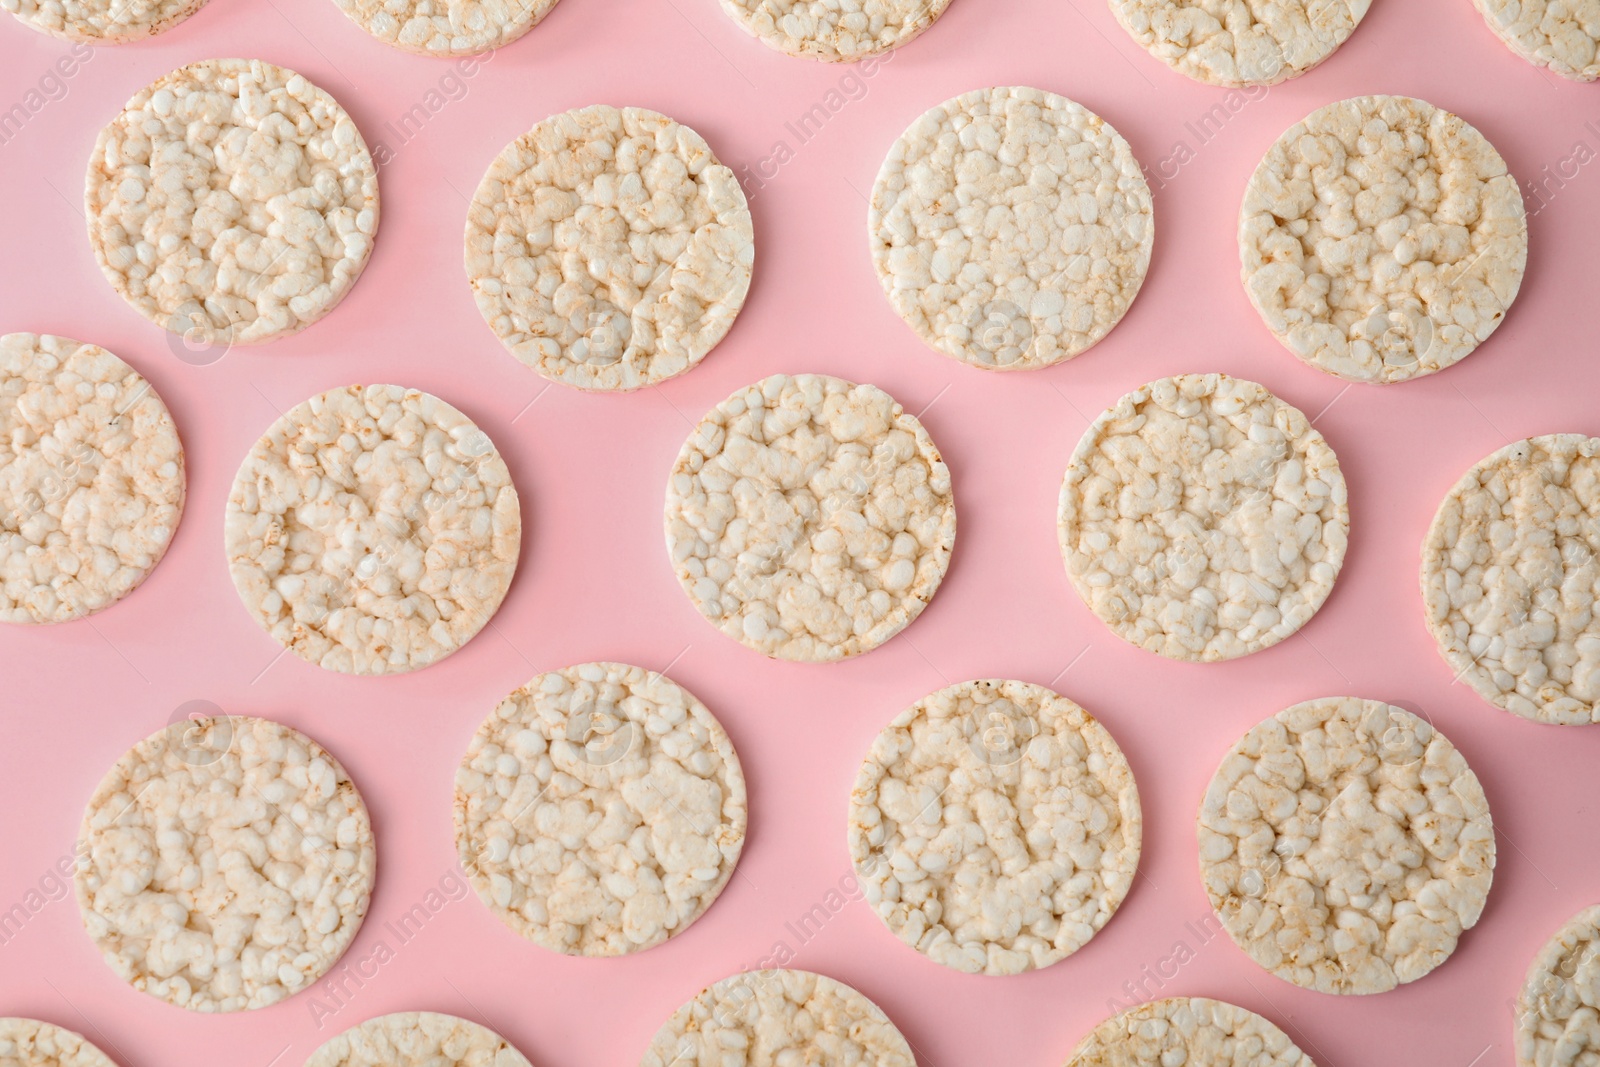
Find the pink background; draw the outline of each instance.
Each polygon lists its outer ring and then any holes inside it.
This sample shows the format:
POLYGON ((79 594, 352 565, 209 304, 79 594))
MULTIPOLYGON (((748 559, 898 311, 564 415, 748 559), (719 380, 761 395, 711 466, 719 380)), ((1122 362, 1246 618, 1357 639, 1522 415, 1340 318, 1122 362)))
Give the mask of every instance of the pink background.
MULTIPOLYGON (((1570 914, 1600 898, 1599 729, 1538 727, 1492 708, 1451 678, 1422 622, 1417 548, 1440 497, 1468 465, 1514 438, 1557 431, 1600 433, 1592 328, 1600 177, 1570 160, 1577 142, 1600 148, 1600 98, 1514 58, 1466 0, 1379 0, 1349 43, 1320 69, 1245 103, 1203 144, 1189 125, 1228 95, 1173 74, 1126 38, 1101 0, 957 0, 932 30, 885 65, 806 145, 785 129, 849 72, 782 56, 743 34, 711 0, 565 0, 533 34, 498 53, 405 145, 385 128, 446 76, 448 64, 391 51, 348 22, 329 0, 216 0, 174 31, 143 44, 99 50, 0 152, 0 331, 54 332, 106 345, 148 375, 173 410, 188 446, 189 508, 166 560, 134 597, 88 621, 0 632, 4 711, 0 737, 0 909, 20 901, 72 847, 84 800, 115 758, 193 699, 294 724, 332 748, 360 786, 377 824, 380 877, 368 920, 346 960, 395 955, 318 1026, 327 982, 270 1009, 216 1018, 187 1013, 127 988, 96 956, 70 898, 49 903, 0 948, 0 1013, 37 1016, 86 1032, 125 1067, 294 1066, 331 1035, 381 1012, 429 1008, 487 1022, 543 1067, 635 1064, 658 1025, 705 984, 757 963, 786 941, 795 963, 856 984, 899 1023, 926 1067, 1058 1064, 1147 966, 1146 994, 1225 997, 1272 1017, 1322 1065, 1510 1063, 1511 1001, 1533 952, 1570 914), (404 946, 387 929, 452 867, 451 775, 473 729, 500 696, 541 670, 604 657, 665 669, 709 704, 734 737, 751 782, 751 833, 738 873, 719 902, 688 933, 633 959, 570 960, 521 941, 472 897, 447 904, 404 946), (848 879, 844 826, 850 782, 869 741, 897 711, 939 686, 978 675, 1052 683, 1105 721, 1134 765, 1148 818, 1141 878, 1119 914, 1088 947, 1059 965, 1015 979, 960 976, 900 945, 862 902, 848 903, 804 944, 786 927, 848 879), (1484 919, 1439 971, 1377 998, 1337 998, 1297 989, 1262 972, 1224 937, 1193 933, 1209 912, 1196 870, 1194 809, 1221 754, 1249 725, 1300 699, 1344 693, 1387 699, 1426 714, 1458 745, 1484 782, 1499 831, 1500 865, 1484 919), (194 367, 115 295, 96 269, 83 228, 80 188, 94 134, 136 90, 179 64, 241 54, 291 66, 329 90, 395 158, 381 170, 383 217, 373 261, 342 307, 300 336, 194 367), (329 674, 281 651, 237 603, 221 553, 224 498, 240 458, 280 411, 328 387, 379 380, 432 390, 474 417, 499 445, 524 499, 526 529, 520 573, 493 625, 453 658, 415 675, 370 680, 329 674), (502 145, 551 113, 596 102, 650 106, 694 126, 732 167, 757 166, 782 139, 794 154, 752 198, 760 252, 749 304, 723 345, 687 377, 629 396, 587 396, 545 383, 504 351, 475 311, 460 263, 465 200, 502 145), (879 384, 923 417, 955 475, 961 533, 949 577, 929 609, 904 635, 865 657, 830 667, 773 663, 712 631, 678 589, 661 542, 665 475, 693 419, 739 386, 778 371, 821 371, 879 384), (1403 386, 1349 386, 1298 363, 1266 333, 1239 286, 1234 224, 1246 177, 1277 134, 1322 103, 1368 92, 1411 93, 1462 114, 1491 139, 1523 182, 1556 175, 1534 220, 1524 292, 1495 337, 1454 370, 1403 386), (1221 371, 1261 381, 1316 419, 1343 461, 1354 519, 1349 558, 1333 597, 1300 636, 1242 661, 1205 667, 1170 663, 1121 644, 1069 589, 1054 541, 1055 496, 1066 458, 1092 415, 1148 378, 1189 371, 1221 371), (1185 145, 1156 186, 1157 241, 1146 287, 1122 325, 1090 353, 1052 370, 997 376, 963 367, 925 348, 887 306, 866 253, 865 196, 891 140, 928 106, 989 84, 1033 84, 1077 99, 1115 124, 1153 172, 1185 145)), ((0 107, 21 99, 67 46, 0 18, 0 107)))

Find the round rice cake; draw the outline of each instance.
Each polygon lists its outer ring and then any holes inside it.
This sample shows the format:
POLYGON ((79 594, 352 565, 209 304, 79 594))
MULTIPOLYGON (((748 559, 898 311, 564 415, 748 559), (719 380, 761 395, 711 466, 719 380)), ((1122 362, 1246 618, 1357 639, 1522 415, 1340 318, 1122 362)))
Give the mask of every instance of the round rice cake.
POLYGON ((1128 394, 1095 420, 1074 451, 1060 491, 1058 537, 1069 578, 1085 604, 1123 640, 1169 658, 1203 663, 1232 659, 1272 646, 1297 632, 1325 602, 1342 567, 1350 525, 1345 482, 1334 451, 1299 411, 1254 382, 1211 373, 1158 379, 1128 394))
POLYGON ((99 612, 131 593, 157 567, 176 531, 186 499, 183 446, 170 413, 147 379, 104 348, 57 336, 17 333, 0 336, 0 623, 57 623, 99 612))
POLYGON ((366 0, 335 0, 344 14, 373 37, 402 51, 431 56, 469 56, 493 51, 516 41, 534 27, 555 7, 557 0, 366 0))
POLYGON ((1586 82, 1600 78, 1600 0, 1473 0, 1493 33, 1516 54, 1534 65, 1546 68, 1567 79, 1586 82))
POLYGON ((552 116, 509 145, 493 162, 470 204, 465 237, 465 267, 480 313, 516 358, 551 380, 585 390, 624 391, 656 384, 692 369, 727 334, 746 298, 754 264, 754 230, 747 202, 734 172, 719 162, 698 132, 650 110, 596 105, 552 116))
POLYGON ((279 419, 253 447, 236 476, 225 515, 225 548, 235 587, 252 617, 280 643, 306 661, 343 674, 380 675, 421 669, 455 652, 487 625, 509 590, 521 547, 520 504, 508 470, 488 436, 456 409, 433 395, 395 385, 354 385, 313 396, 279 419))
POLYGON ((1179 1063, 1189 1067, 1314 1067, 1311 1061, 1280 1028, 1258 1014, 1229 1003, 1205 998, 1191 997, 1147 1001, 1102 1022, 1081 1042, 1067 1062, 1067 1067, 1164 1067, 1179 1063))
POLYGON ((94 45, 113 45, 139 40, 165 32, 192 15, 203 6, 206 0, 0 0, 0 6, 30 28, 60 39, 94 45))
POLYGON ((725 1062, 731 1049, 738 1049, 738 1062, 755 1067, 796 1064, 867 1065, 874 1067, 915 1067, 915 1058, 905 1038, 876 1004, 852 987, 823 975, 792 969, 746 971, 715 983, 683 1006, 658 1030, 642 1059, 640 1067, 672 1067, 725 1062))
POLYGON ((315 741, 288 727, 263 719, 224 715, 178 721, 140 742, 122 756, 102 780, 87 806, 80 836, 85 848, 75 873, 76 895, 86 929, 117 976, 141 991, 193 1012, 227 1012, 265 1007, 306 988, 331 969, 352 941, 365 917, 374 882, 375 854, 370 819, 356 788, 338 761, 315 741))
POLYGON ((740 763, 727 734, 703 703, 664 675, 620 663, 595 662, 541 674, 506 698, 477 730, 455 777, 455 829, 461 865, 481 899, 513 930, 546 948, 571 955, 605 957, 646 950, 685 930, 713 903, 733 873, 744 843, 747 819, 746 789, 740 763))
POLYGON ((1034 369, 1070 359, 1098 343, 1126 313, 1145 279, 1154 237, 1153 201, 1140 166, 1127 142, 1104 120, 1073 101, 1033 88, 1005 87, 970 91, 925 113, 895 142, 877 177, 869 208, 869 232, 875 269, 892 306, 928 346, 976 367, 998 370, 1034 369))
POLYGON ((1198 819, 1200 868, 1210 902, 1232 939, 1259 965, 1287 982, 1329 994, 1372 994, 1421 978, 1451 955, 1462 933, 1477 923, 1491 885, 1496 853, 1494 830, 1481 784, 1458 751, 1423 718, 1380 701, 1331 696, 1295 705, 1255 726, 1228 752, 1205 793, 1198 819))
POLYGON ((171 72, 139 92, 100 134, 90 159, 85 194, 89 237, 98 263, 113 287, 142 316, 172 332, 213 344, 256 344, 297 332, 329 313, 348 292, 368 261, 380 213, 375 166, 356 125, 330 95, 291 70, 257 60, 206 60, 171 72))
POLYGON ((921 423, 879 388, 822 375, 777 375, 743 388, 710 411, 683 445, 668 482, 665 512, 666 542, 677 577, 698 611, 723 633, 774 659, 828 663, 872 650, 898 633, 922 611, 943 580, 954 544, 956 517, 949 471, 921 423))
POLYGON ((1600 1067, 1600 905, 1583 910, 1562 927, 1534 958, 1516 1004, 1515 1055, 1518 1067, 1600 1067))
POLYGON ((0 1018, 0 1067, 116 1067, 108 1056, 78 1033, 37 1020, 17 1017, 0 1018))
POLYGON ((867 900, 895 936, 936 962, 966 973, 1009 975, 1049 966, 1079 950, 1112 917, 1130 889, 1140 855, 1142 815, 1130 766, 1108 731, 1078 705, 1042 686, 1008 680, 976 680, 941 689, 900 714, 875 740, 855 780, 850 807, 848 847, 867 900))
POLYGON ((1368 0, 1111 0, 1111 9, 1118 22, 1149 53, 1179 73, 1206 84, 1228 87, 1269 86, 1300 76, 1323 62, 1349 38, 1368 10, 1368 0))
POLYGON ((1465 473, 1441 504, 1422 545, 1421 580, 1427 623, 1447 664, 1478 693, 1496 706, 1537 722, 1574 725, 1600 723, 1600 621, 1594 613, 1600 581, 1600 440, 1575 433, 1528 438, 1497 450, 1465 473))
POLYGON ((1263 158, 1247 187, 1240 213, 1239 238, 1244 288, 1271 332, 1298 358, 1327 373, 1355 382, 1394 383, 1441 371, 1468 355, 1498 327, 1521 287, 1529 236, 1523 202, 1515 179, 1491 144, 1463 119, 1415 98, 1379 95, 1348 99, 1322 107, 1284 133, 1263 158))
POLYGON ((792 56, 832 62, 853 62, 900 47, 922 34, 942 15, 952 0, 721 0, 724 11, 752 35, 770 47, 792 56))
POLYGON ((527 1058, 497 1033, 475 1023, 451 1015, 428 1012, 401 1012, 375 1017, 327 1041, 308 1057, 304 1067, 531 1067, 527 1058))

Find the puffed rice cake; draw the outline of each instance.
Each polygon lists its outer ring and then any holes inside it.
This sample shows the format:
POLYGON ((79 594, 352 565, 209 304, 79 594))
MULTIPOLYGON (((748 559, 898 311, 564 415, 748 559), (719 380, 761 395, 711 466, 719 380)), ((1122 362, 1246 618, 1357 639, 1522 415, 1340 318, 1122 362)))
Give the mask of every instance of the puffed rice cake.
POLYGON ((558 0, 334 0, 346 16, 372 36, 403 51, 430 56, 467 56, 493 51, 517 40, 539 23, 555 6, 558 0))
POLYGON ((1527 256, 1527 223, 1519 186, 1492 145, 1466 121, 1423 101, 1399 96, 1365 96, 1328 104, 1289 129, 1273 145, 1251 177, 1241 208, 1238 233, 1244 289, 1271 332, 1299 359, 1327 373, 1356 382, 1394 383, 1441 371, 1468 355, 1498 327, 1519 291, 1527 256))
POLYGON ((93 45, 113 45, 139 40, 165 32, 191 16, 205 4, 206 0, 0 0, 0 6, 31 28, 56 38, 93 45))
POLYGON ((1060 491, 1057 535, 1069 578, 1086 605, 1123 640, 1169 658, 1198 662, 1232 659, 1269 647, 1296 633, 1327 600, 1344 560, 1350 523, 1345 482, 1333 450, 1300 412, 1254 382, 1211 374, 1158 379, 1128 394, 1095 420, 1074 451, 1060 491))
POLYGON ((465 235, 465 267, 480 313, 516 358, 553 381, 586 390, 623 391, 656 384, 692 369, 727 334, 744 302, 754 265, 754 230, 746 199, 733 171, 719 162, 701 135, 663 115, 644 109, 595 105, 547 118, 506 148, 491 165, 470 205, 465 235))
POLYGON ((1172 69, 1202 83, 1228 87, 1267 86, 1298 77, 1323 62, 1349 38, 1368 10, 1370 0, 1110 0, 1110 7, 1118 22, 1141 46, 1172 69))
POLYGON ((851 62, 898 48, 924 33, 944 12, 952 0, 721 0, 724 11, 748 32, 768 46, 792 56, 832 62, 851 62))
POLYGON ((531 1067, 527 1058, 496 1032, 456 1016, 430 1012, 402 1012, 375 1017, 325 1042, 306 1060, 305 1067, 531 1067))
POLYGON ((1142 815, 1131 768, 1110 733, 1077 704, 1039 685, 999 679, 969 681, 940 690, 901 713, 875 740, 855 780, 850 807, 848 848, 867 901, 896 936, 937 963, 968 973, 1007 975, 1049 966, 1079 950, 1109 920, 1130 890, 1140 855, 1142 815))
POLYGON ((1538 953, 1529 969, 1516 1003, 1514 1045, 1517 1067, 1600 1067, 1600 906, 1587 908, 1568 921, 1538 953))
POLYGON ((741 389, 710 411, 683 445, 668 481, 664 522, 669 556, 682 587, 701 614, 723 633, 772 658, 826 663, 870 651, 898 633, 923 611, 944 577, 954 545, 956 518, 949 471, 921 423, 879 388, 822 375, 777 375, 741 389))
POLYGON ((931 348, 970 365, 993 370, 1033 370, 1072 358, 1098 343, 1123 317, 1141 288, 1150 260, 1154 234, 1153 199, 1129 144, 1104 120, 1073 101, 1033 88, 1003 87, 970 91, 923 114, 894 144, 880 170, 870 201, 868 227, 875 270, 893 308, 931 348))
POLYGON ((1102 1022, 1081 1042, 1067 1062, 1067 1067, 1188 1067, 1314 1067, 1311 1061, 1280 1028, 1261 1016, 1227 1002, 1195 997, 1162 999, 1143 1003, 1102 1022))
POLYGON ((1600 564, 1595 555, 1600 527, 1600 440, 1572 433, 1533 437, 1499 449, 1466 472, 1441 503, 1422 545, 1421 581, 1427 622, 1443 657, 1457 676, 1494 705, 1536 722, 1571 725, 1600 723, 1600 622, 1593 609, 1600 590, 1600 564))
POLYGON ((743 972, 715 983, 680 1008, 656 1033, 641 1061, 641 1067, 679 1067, 726 1062, 730 1054, 749 1067, 787 1067, 791 1064, 823 1064, 845 1067, 916 1067, 910 1045, 879 1007, 854 988, 822 975, 790 968, 743 972))
POLYGON ((646 950, 682 932, 708 908, 729 881, 743 846, 747 820, 746 789, 740 764, 729 737, 705 705, 664 675, 624 664, 597 661, 541 674, 503 700, 477 730, 455 777, 455 829, 460 862, 479 897, 513 930, 546 948, 571 955, 605 957, 646 950))
POLYGON ((212 344, 257 344, 297 332, 331 312, 359 277, 371 253, 380 210, 376 169, 356 125, 331 96, 295 72, 259 60, 219 59, 195 63, 167 74, 136 94, 98 137, 88 168, 85 197, 89 237, 96 259, 113 288, 141 315, 169 331, 212 344))
POLYGON ((421 670, 455 652, 487 625, 509 590, 521 547, 520 504, 508 470, 488 436, 459 411, 433 395, 395 385, 354 385, 313 396, 275 422, 242 463, 229 498, 224 527, 226 552, 235 586, 250 615, 282 645, 309 662, 340 673, 376 675, 421 670))
POLYGON ((1587 82, 1600 78, 1600 0, 1472 0, 1493 33, 1517 55, 1536 66, 1545 67, 1566 79, 1587 82))
POLYGON ((132 987, 193 1012, 227 1012, 265 1007, 306 988, 333 967, 361 927, 373 889, 376 862, 370 819, 356 788, 338 761, 315 741, 291 728, 263 719, 227 715, 176 722, 140 742, 122 756, 99 784, 87 807, 79 837, 86 847, 75 872, 75 890, 85 928, 112 969, 132 987))
POLYGON ((98 346, 56 336, 16 333, 0 336, 0 623, 56 623, 75 619, 103 610, 132 592, 157 566, 176 532, 186 496, 184 452, 173 418, 150 383, 115 355, 98 346))
POLYGON ((1252 728, 1226 755, 1203 797, 1198 823, 1201 876, 1213 908, 1234 941, 1259 965, 1283 980, 1324 993, 1373 994, 1422 978, 1450 956, 1463 932, 1478 923, 1496 864, 1495 834, 1482 786, 1459 752, 1423 718, 1380 701, 1331 696, 1294 705, 1252 728))
POLYGON ((79 1034, 51 1024, 27 1018, 8 1017, 0 1019, 0 1067, 115 1067, 114 1062, 99 1049, 79 1034))

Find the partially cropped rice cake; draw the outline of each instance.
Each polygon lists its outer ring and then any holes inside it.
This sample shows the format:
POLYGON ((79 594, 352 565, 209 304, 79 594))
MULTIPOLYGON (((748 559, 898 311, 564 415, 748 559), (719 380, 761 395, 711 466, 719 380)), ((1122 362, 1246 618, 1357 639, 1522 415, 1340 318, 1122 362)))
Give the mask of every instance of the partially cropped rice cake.
POLYGON ((903 46, 924 32, 942 15, 952 0, 721 0, 724 11, 750 33, 772 48, 793 56, 832 62, 853 62, 903 46))
POLYGON ((1473 0, 1493 33, 1519 57, 1571 80, 1589 82, 1600 78, 1600 0, 1473 0))
POLYGON ((372 1018, 322 1044, 305 1062, 305 1067, 530 1067, 529 1061, 503 1037, 488 1028, 454 1016, 430 1012, 400 1012, 372 1018))
POLYGON ((378 40, 404 51, 431 56, 466 56, 490 52, 514 42, 533 28, 554 8, 558 0, 334 0, 346 16, 378 40))
POLYGON ((1111 10, 1121 25, 1142 47, 1176 71, 1203 83, 1227 87, 1268 86, 1298 77, 1321 63, 1349 38, 1368 10, 1370 0, 1110 0, 1111 10))
POLYGON ((1314 1067, 1311 1061, 1280 1028, 1261 1016, 1227 1002, 1195 997, 1148 1001, 1102 1022, 1076 1047, 1066 1067, 1285 1067, 1314 1067))
POLYGON ((116 1067, 103 1052, 77 1033, 40 1021, 27 1018, 9 1017, 0 1019, 0 1067, 116 1067))
MULTIPOLYGON (((191 17, 207 0, 0 0, 0 7, 14 15, 18 20, 36 30, 57 38, 97 46, 120 44, 144 39, 164 32, 191 17)), ((89 56, 78 57, 86 64, 89 56)))
POLYGON ((1442 502, 1422 546, 1421 580, 1427 623, 1454 674, 1494 705, 1536 722, 1575 725, 1600 723, 1600 622, 1594 611, 1600 585, 1600 440, 1577 433, 1534 437, 1500 448, 1467 471, 1442 502))
POLYGON ((1514 1048, 1517 1067, 1600 1067, 1600 906, 1586 908, 1566 923, 1538 953, 1528 971, 1516 1004, 1514 1048))
POLYGON ((657 1032, 641 1061, 641 1067, 684 1067, 728 1063, 730 1055, 750 1067, 784 1067, 813 1064, 846 1067, 915 1067, 915 1059, 909 1044, 880 1008, 857 990, 825 976, 799 970, 777 969, 742 972, 712 985, 682 1007, 657 1032))

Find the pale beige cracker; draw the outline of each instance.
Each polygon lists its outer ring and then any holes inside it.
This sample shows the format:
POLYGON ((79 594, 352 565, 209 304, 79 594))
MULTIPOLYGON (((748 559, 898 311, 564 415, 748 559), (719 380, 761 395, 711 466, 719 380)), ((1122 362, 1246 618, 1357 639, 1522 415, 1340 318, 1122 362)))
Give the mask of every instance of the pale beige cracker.
POLYGON ((1229 935, 1256 963, 1285 981, 1324 993, 1372 995, 1424 977, 1451 955, 1462 933, 1478 923, 1496 865, 1495 834, 1483 789, 1462 756, 1428 721, 1397 706, 1351 697, 1328 697, 1297 704, 1255 726, 1227 753, 1204 795, 1198 821, 1200 868, 1207 895, 1229 935))
POLYGON ((57 623, 102 611, 138 588, 160 562, 176 531, 186 498, 184 451, 172 417, 150 383, 115 355, 97 346, 56 336, 19 333, 0 336, 0 623, 57 623))
POLYGON ((1076 1047, 1066 1067, 1293 1067, 1314 1067, 1311 1061, 1280 1028, 1260 1015, 1226 1002, 1196 997, 1183 997, 1146 1002, 1102 1022, 1076 1047))
POLYGON ((1600 77, 1600 0, 1474 0, 1474 4, 1493 33, 1517 55, 1536 66, 1544 67, 1567 79, 1589 83, 1600 77))
POLYGON ((346 16, 378 40, 405 51, 430 56, 468 56, 493 51, 514 42, 536 26, 555 6, 558 0, 334 0, 346 16))
POLYGON ((1514 1046, 1517 1067, 1600 1067, 1600 906, 1586 908, 1567 922, 1539 952, 1529 969, 1516 1003, 1514 1046))
POLYGON ((768 46, 792 56, 832 62, 852 62, 898 48, 925 32, 944 12, 952 0, 721 0, 724 11, 747 31, 768 46))
POLYGON ((968 973, 1007 975, 1049 966, 1076 952, 1110 920, 1130 889, 1139 862, 1142 822, 1139 798, 1130 767, 1109 732, 1077 704, 1041 686, 1011 680, 978 680, 943 688, 901 713, 875 740, 856 777, 850 804, 849 849, 867 901, 896 936, 937 963, 968 973))
POLYGON ((305 1067, 530 1067, 529 1061, 502 1036, 480 1025, 454 1016, 430 1012, 401 1012, 375 1017, 325 1042, 305 1062, 305 1067))
POLYGON ((1572 433, 1532 437, 1497 450, 1466 472, 1441 503, 1422 545, 1421 582, 1427 623, 1451 671, 1492 704, 1535 722, 1572 725, 1600 723, 1600 621, 1595 614, 1600 578, 1600 439, 1572 433))
POLYGON ((547 378, 585 390, 622 391, 656 384, 692 369, 727 334, 746 298, 754 264, 754 231, 746 199, 732 170, 720 163, 699 133, 649 109, 597 105, 552 116, 509 145, 492 164, 470 204, 465 236, 465 269, 481 314, 512 354, 547 378))
POLYGON ((971 91, 925 113, 895 142, 881 168, 872 193, 868 226, 874 265, 891 305, 926 343, 943 354, 977 367, 998 370, 1034 369, 1070 359, 1098 343, 1126 313, 1142 285, 1149 264, 1154 235, 1153 201, 1140 167, 1126 141, 1105 121, 1073 101, 1035 88, 1005 87, 971 91))
POLYGON ((88 804, 80 834, 86 848, 75 874, 76 895, 86 929, 112 970, 136 989, 191 1011, 226 1012, 266 1007, 308 987, 333 967, 355 936, 366 913, 374 882, 375 854, 371 824, 363 801, 339 762, 312 739, 284 725, 251 717, 217 716, 177 722, 133 746, 106 774, 88 804))
POLYGON ((0 1019, 0 1067, 115 1067, 114 1062, 99 1049, 79 1034, 44 1022, 27 1018, 9 1017, 0 1019))
POLYGON ((709 710, 689 692, 657 672, 620 663, 596 662, 541 674, 503 700, 474 735, 455 778, 455 827, 460 863, 481 899, 513 930, 546 948, 574 956, 617 956, 650 948, 685 930, 709 907, 729 881, 743 846, 747 821, 746 783, 731 740, 709 710))
POLYGON ((1254 382, 1209 373, 1158 379, 1128 394, 1095 420, 1073 453, 1059 496, 1058 538, 1068 575, 1085 604, 1123 640, 1169 658, 1207 663, 1235 658, 1275 645, 1299 630, 1327 600, 1344 560, 1350 523, 1345 482, 1333 450, 1300 412, 1254 382))
POLYGON ((111 285, 141 315, 169 331, 210 344, 256 344, 294 333, 326 315, 343 299, 367 263, 378 224, 379 202, 376 169, 355 123, 330 95, 293 71, 258 60, 216 59, 179 68, 140 91, 100 133, 89 164, 85 195, 88 231, 95 256, 111 285))
POLYGON ((1244 289, 1270 331, 1298 358, 1327 373, 1356 382, 1394 383, 1441 371, 1467 356, 1501 324, 1521 285, 1528 249, 1527 223, 1518 184, 1493 146, 1465 120, 1420 100, 1398 96, 1365 96, 1328 104, 1286 131, 1267 153, 1250 180, 1241 207, 1238 233, 1244 289))
POLYGON ((340 673, 376 675, 419 670, 455 652, 487 625, 509 590, 521 549, 520 504, 508 470, 489 437, 462 413, 433 395, 395 385, 353 385, 314 396, 278 419, 242 463, 229 498, 224 526, 226 552, 235 587, 251 616, 279 642, 306 661, 340 673))
POLYGON ((929 603, 945 574, 954 543, 956 518, 949 471, 920 422, 880 389, 827 375, 775 375, 740 390, 709 412, 684 444, 669 478, 665 511, 666 542, 677 577, 699 612, 723 633, 772 658, 813 662, 837 661, 871 650, 901 632, 929 603))
POLYGON ((93 45, 113 45, 139 40, 162 33, 188 18, 203 6, 207 0, 0 0, 0 6, 26 25, 56 38, 93 45))
POLYGON ((822 975, 790 968, 743 972, 715 983, 680 1008, 656 1033, 641 1061, 641 1067, 706 1067, 736 1063, 744 1067, 786 1067, 816 1064, 831 1067, 916 1067, 910 1045, 879 1007, 854 988, 822 975))
POLYGON ((1269 86, 1297 77, 1322 63, 1349 38, 1368 10, 1370 0, 1110 0, 1111 11, 1126 31, 1151 54, 1177 72, 1207 84, 1228 87, 1269 86))

